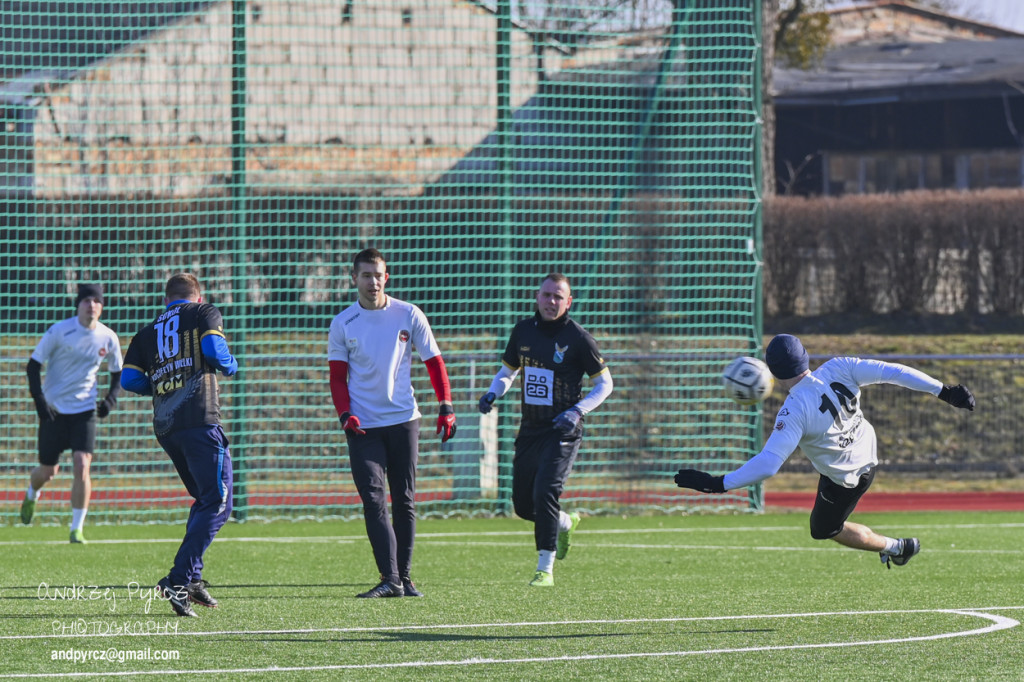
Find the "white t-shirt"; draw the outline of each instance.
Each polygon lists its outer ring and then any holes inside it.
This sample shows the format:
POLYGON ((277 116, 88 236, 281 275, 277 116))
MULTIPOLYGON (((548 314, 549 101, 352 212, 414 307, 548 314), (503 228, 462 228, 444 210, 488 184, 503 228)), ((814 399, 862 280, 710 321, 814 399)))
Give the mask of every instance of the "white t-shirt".
POLYGON ((420 417, 411 382, 411 353, 414 345, 423 362, 441 354, 425 315, 417 306, 390 297, 382 310, 366 310, 357 302, 337 315, 331 323, 328 342, 328 361, 346 361, 349 365, 348 380, 351 413, 359 418, 362 427, 371 428, 406 423, 420 417))
POLYGON ((76 316, 52 325, 33 351, 31 358, 46 366, 42 388, 46 401, 60 414, 77 414, 95 409, 98 395, 97 384, 97 374, 100 366, 105 360, 110 372, 122 371, 123 360, 118 337, 111 329, 99 322, 92 330, 81 325, 76 316))
POLYGON ((850 488, 855 487, 860 477, 878 463, 875 432, 862 413, 860 401, 861 387, 872 384, 885 383, 939 395, 942 383, 915 369, 899 364, 848 357, 830 359, 794 386, 780 409, 771 435, 765 443, 762 453, 775 456, 781 463, 799 446, 817 471, 839 485, 850 488))

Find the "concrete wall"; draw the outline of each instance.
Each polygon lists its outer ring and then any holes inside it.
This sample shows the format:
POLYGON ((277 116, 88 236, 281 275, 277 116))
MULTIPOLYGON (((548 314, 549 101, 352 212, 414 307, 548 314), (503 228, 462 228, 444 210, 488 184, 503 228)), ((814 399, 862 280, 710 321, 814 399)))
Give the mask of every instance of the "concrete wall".
MULTIPOLYGON (((386 192, 413 193, 448 169, 496 126, 495 17, 473 4, 456 0, 377 0, 353 3, 349 14, 338 0, 258 0, 248 4, 247 169, 249 182, 265 186, 372 185, 386 192)), ((35 126, 35 192, 40 195, 138 195, 189 196, 222 188, 230 179, 231 22, 230 3, 221 3, 49 92, 40 105, 35 126)), ((524 31, 513 30, 512 103, 518 106, 536 92, 538 79, 532 41, 524 31)), ((546 51, 544 65, 549 72, 560 68, 557 52, 546 51)))

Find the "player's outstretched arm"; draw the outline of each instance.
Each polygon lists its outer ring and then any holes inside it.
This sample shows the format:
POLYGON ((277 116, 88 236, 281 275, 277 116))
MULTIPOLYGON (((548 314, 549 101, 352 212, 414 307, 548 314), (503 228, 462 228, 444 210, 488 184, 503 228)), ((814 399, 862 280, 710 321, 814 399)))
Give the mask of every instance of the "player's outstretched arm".
POLYGON ((680 469, 673 479, 678 487, 696 490, 700 492, 716 494, 725 492, 723 480, 725 476, 715 476, 703 471, 692 469, 680 469))
POLYGON ((944 385, 938 395, 939 399, 957 408, 973 411, 975 407, 976 403, 974 396, 968 388, 961 384, 956 385, 944 385))

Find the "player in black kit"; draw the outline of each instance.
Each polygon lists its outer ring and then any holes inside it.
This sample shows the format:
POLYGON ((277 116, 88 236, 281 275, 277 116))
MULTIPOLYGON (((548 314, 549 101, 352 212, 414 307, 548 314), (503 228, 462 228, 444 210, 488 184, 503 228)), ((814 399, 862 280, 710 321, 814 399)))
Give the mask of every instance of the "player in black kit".
POLYGON ((535 523, 535 543, 540 557, 531 586, 541 587, 552 586, 554 560, 565 558, 580 517, 560 510, 559 499, 578 452, 582 438, 584 416, 601 404, 612 391, 613 382, 592 336, 567 315, 572 302, 570 282, 563 274, 552 273, 543 278, 536 298, 537 311, 533 317, 520 321, 513 329, 502 358, 503 363, 486 394, 479 399, 479 410, 488 413, 494 401, 510 389, 516 377, 522 372, 522 418, 515 446, 513 465, 513 504, 517 516, 535 523), (594 380, 593 389, 581 400, 583 374, 594 380))
POLYGON ((191 507, 185 534, 169 574, 158 582, 158 589, 179 616, 196 616, 189 602, 216 608, 217 602, 207 590, 208 583, 201 578, 203 555, 230 514, 232 506, 232 469, 227 439, 220 424, 219 391, 215 371, 220 370, 226 377, 235 374, 239 365, 230 352, 222 328, 222 315, 215 306, 202 302, 200 284, 194 275, 183 273, 172 276, 167 282, 165 300, 166 310, 135 335, 126 354, 121 380, 122 387, 136 393, 153 396, 154 430, 159 443, 170 457, 184 485, 195 501, 191 507))

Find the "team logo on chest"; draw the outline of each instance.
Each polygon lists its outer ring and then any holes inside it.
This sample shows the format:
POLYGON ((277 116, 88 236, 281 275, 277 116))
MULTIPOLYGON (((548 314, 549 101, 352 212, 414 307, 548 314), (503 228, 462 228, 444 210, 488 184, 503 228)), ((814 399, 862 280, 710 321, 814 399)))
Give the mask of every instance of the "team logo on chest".
POLYGON ((564 360, 564 355, 569 347, 569 343, 564 346, 559 346, 556 341, 555 346, 555 352, 553 358, 553 362, 558 363, 562 363, 564 360))
POLYGON ((409 331, 403 329, 399 333, 399 341, 403 343, 407 343, 409 341, 410 335, 409 331))

